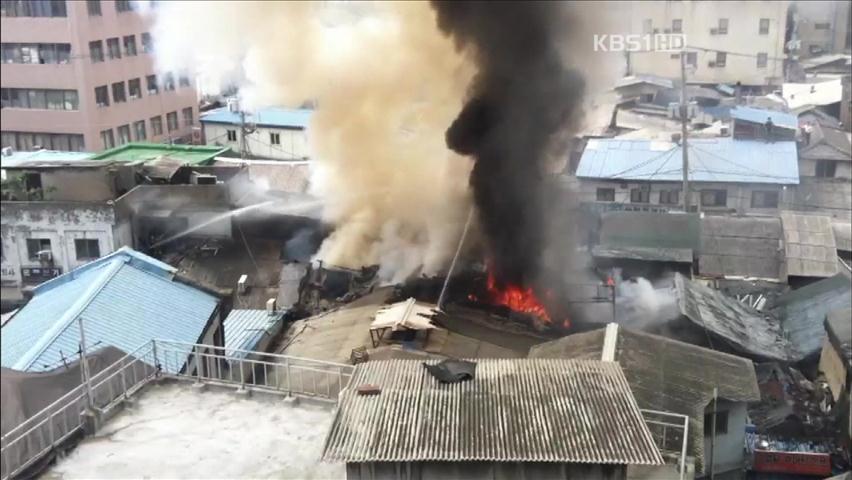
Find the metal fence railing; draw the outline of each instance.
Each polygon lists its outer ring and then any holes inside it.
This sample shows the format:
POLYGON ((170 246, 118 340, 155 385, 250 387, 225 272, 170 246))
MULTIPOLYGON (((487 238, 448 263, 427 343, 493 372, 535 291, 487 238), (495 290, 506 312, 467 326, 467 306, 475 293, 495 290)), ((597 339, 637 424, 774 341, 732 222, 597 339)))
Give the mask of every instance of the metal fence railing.
POLYGON ((680 479, 685 479, 686 469, 687 446, 689 431, 689 417, 685 415, 653 410, 641 409, 645 421, 658 447, 665 457, 675 456, 677 461, 680 479))
POLYGON ((97 418, 110 413, 113 409, 157 377, 220 385, 284 395, 299 395, 335 402, 339 394, 348 385, 354 366, 288 356, 161 340, 155 340, 145 344, 90 378, 89 382, 76 387, 8 432, 4 432, 0 441, 0 480, 6 480, 22 473, 72 437, 86 434, 87 415, 97 418))

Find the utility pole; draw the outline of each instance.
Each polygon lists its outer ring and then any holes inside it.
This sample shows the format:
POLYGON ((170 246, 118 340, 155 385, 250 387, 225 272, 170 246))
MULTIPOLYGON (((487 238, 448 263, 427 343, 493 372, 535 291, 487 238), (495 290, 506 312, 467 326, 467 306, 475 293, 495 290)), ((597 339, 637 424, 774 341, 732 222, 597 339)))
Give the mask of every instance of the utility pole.
POLYGON ((683 207, 685 214, 689 212, 690 197, 689 193, 688 172, 689 165, 688 160, 687 127, 687 115, 688 111, 686 87, 686 60, 687 52, 685 46, 681 51, 680 59, 681 61, 681 88, 680 111, 682 133, 681 137, 682 155, 682 171, 683 169, 682 184, 683 207))

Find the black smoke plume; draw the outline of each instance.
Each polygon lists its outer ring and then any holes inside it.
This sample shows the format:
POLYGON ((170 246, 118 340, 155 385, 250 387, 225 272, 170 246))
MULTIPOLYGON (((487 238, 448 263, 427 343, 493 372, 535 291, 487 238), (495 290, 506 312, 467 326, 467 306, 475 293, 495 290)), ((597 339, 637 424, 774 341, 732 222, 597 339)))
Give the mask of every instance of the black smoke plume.
POLYGON ((581 74, 565 67, 559 51, 572 27, 571 7, 561 2, 453 2, 435 1, 431 4, 436 12, 439 29, 454 39, 457 48, 472 51, 479 70, 471 85, 467 102, 446 133, 447 145, 455 151, 474 158, 475 162, 470 181, 487 244, 491 267, 498 282, 519 285, 536 286, 547 241, 548 222, 552 215, 558 215, 548 197, 544 171, 545 162, 553 155, 566 154, 559 151, 560 140, 579 120, 584 84, 581 74))

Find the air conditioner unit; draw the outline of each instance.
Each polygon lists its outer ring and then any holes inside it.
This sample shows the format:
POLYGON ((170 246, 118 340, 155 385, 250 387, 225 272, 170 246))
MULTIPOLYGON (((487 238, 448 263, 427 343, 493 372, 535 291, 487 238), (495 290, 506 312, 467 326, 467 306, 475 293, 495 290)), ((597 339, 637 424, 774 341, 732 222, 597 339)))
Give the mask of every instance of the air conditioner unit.
POLYGON ((711 28, 710 30, 710 34, 713 35, 717 35, 719 33, 718 28, 711 28))
POLYGON ((53 258, 52 257, 52 252, 49 250, 43 250, 38 252, 37 251, 37 256, 40 262, 44 262, 47 263, 52 262, 53 258))
POLYGON ((716 63, 715 61, 711 61, 708 63, 708 67, 710 68, 714 68, 716 67, 716 63))
POLYGON ((217 177, 214 175, 210 175, 202 174, 200 175, 195 175, 193 178, 195 184, 200 185, 217 185, 217 177))

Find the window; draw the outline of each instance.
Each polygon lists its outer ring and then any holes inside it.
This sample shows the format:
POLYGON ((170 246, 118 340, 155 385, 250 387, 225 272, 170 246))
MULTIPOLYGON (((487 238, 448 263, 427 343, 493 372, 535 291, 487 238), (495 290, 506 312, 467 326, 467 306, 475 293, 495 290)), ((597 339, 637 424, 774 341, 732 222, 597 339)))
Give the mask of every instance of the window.
POLYGON ((96 105, 99 107, 105 107, 110 105, 109 96, 107 86, 100 86, 95 88, 95 93, 96 105))
POLYGON ((108 129, 100 132, 101 141, 104 149, 110 149, 115 147, 115 141, 112 129, 108 129))
POLYGON ((715 66, 718 67, 725 67, 726 65, 726 52, 716 52, 716 57, 715 66))
MULTIPOLYGON (((716 435, 726 434, 728 425, 728 411, 716 411, 716 427, 715 431, 716 435)), ((713 422, 713 413, 709 413, 704 415, 704 436, 708 437, 713 434, 712 424, 713 422)))
POLYGON ((163 134, 162 119, 160 115, 150 118, 150 121, 152 133, 153 136, 158 136, 163 134))
POLYGON ((29 64, 65 64, 69 62, 70 58, 70 44, 41 43, 37 44, 2 43, 2 63, 29 64))
POLYGON ((187 87, 191 86, 190 79, 186 76, 183 75, 179 76, 179 86, 182 87, 187 87))
POLYGON ((768 54, 766 53, 758 53, 757 56, 757 68, 766 68, 767 66, 768 58, 768 54))
POLYGON ((828 30, 832 27, 830 23, 814 23, 814 29, 817 30, 828 30))
POLYGON ((103 45, 102 41, 98 40, 99 41, 93 41, 89 43, 90 56, 93 63, 98 63, 104 61, 104 56, 103 45))
POLYGON ((659 194, 659 203, 666 205, 677 205, 679 202, 679 190, 661 190, 659 194))
POLYGON ((74 90, 30 89, 5 89, 0 89, 0 96, 3 108, 41 109, 60 110, 79 110, 77 91, 74 90))
POLYGON ((192 107, 189 107, 182 109, 182 113, 184 125, 187 126, 192 126, 194 122, 193 115, 193 111, 192 107))
POLYGON ((608 201, 610 202, 615 200, 615 188, 597 188, 596 193, 596 201, 608 201))
POLYGON ((117 82, 112 84, 113 101, 116 103, 126 102, 125 84, 122 80, 121 82, 117 82))
POLYGON ((106 40, 108 58, 112 60, 113 59, 121 59, 121 49, 118 38, 110 38, 106 40))
POLYGON ((125 53, 128 56, 137 56, 137 50, 136 46, 135 35, 123 36, 123 41, 125 53))
POLYGON ((702 206, 713 207, 723 207, 727 205, 727 190, 702 190, 700 198, 702 206))
POLYGON ((762 35, 769 35, 770 20, 771 19, 765 18, 761 18, 759 21, 759 34, 762 35))
POLYGON ((2 131, 2 146, 9 146, 16 150, 23 151, 33 150, 35 145, 46 149, 64 151, 85 151, 83 139, 83 135, 73 134, 40 133, 29 132, 2 131))
POLYGON ((720 18, 718 22, 718 34, 723 35, 728 33, 728 26, 729 22, 727 18, 720 18))
POLYGON ((653 33, 653 23, 652 19, 647 19, 643 20, 643 33, 645 34, 649 34, 653 33))
POLYGON ((0 16, 7 17, 66 17, 67 13, 65 0, 3 0, 0 4, 0 16))
POLYGON ((78 260, 89 260, 96 259, 100 257, 99 243, 97 239, 74 239, 75 246, 76 258, 78 260))
POLYGON ((153 46, 152 45, 151 35, 146 32, 141 34, 141 38, 142 50, 145 53, 152 53, 153 46))
POLYGON ((697 67, 697 52, 687 52, 686 62, 688 66, 695 67, 697 67))
POLYGON ((278 133, 270 133, 270 143, 273 145, 280 145, 280 134, 278 133))
POLYGON ((169 112, 166 116, 167 130, 171 132, 179 129, 178 121, 177 112, 169 112))
POLYGON ((24 173, 23 178, 24 188, 29 192, 33 192, 36 196, 40 196, 42 188, 42 181, 40 173, 24 173))
POLYGON ((634 188, 630 190, 631 203, 650 203, 650 190, 647 188, 641 187, 639 188, 634 188))
POLYGON ((778 206, 779 195, 777 191, 753 191, 751 205, 754 208, 777 208, 778 206))
POLYGON ((122 125, 117 128, 118 136, 118 140, 119 146, 130 142, 131 139, 130 134, 130 129, 129 125, 122 125))
POLYGON ((164 91, 171 91, 175 90, 175 81, 173 73, 168 73, 164 75, 163 83, 163 87, 164 91))
POLYGON ((672 25, 671 32, 674 33, 682 33, 682 19, 673 19, 672 21, 672 25))
POLYGON ((237 139, 236 131, 234 130, 228 130, 226 131, 227 139, 230 142, 235 142, 237 139))
POLYGON ((143 120, 134 122, 134 132, 136 141, 143 141, 147 139, 145 122, 146 121, 143 120))
POLYGON ((115 0, 115 5, 116 11, 120 13, 132 11, 133 9, 131 0, 115 0))
POLYGON ((156 75, 147 75, 146 78, 146 84, 147 90, 149 95, 157 94, 159 90, 158 85, 157 79, 156 75))
POLYGON ((820 160, 816 162, 816 168, 815 173, 816 177, 829 178, 835 177, 837 161, 833 160, 820 160))
POLYGON ((50 239, 38 238, 31 238, 26 240, 27 251, 29 260, 38 260, 39 258, 38 253, 42 251, 51 251, 51 243, 50 239))
POLYGON ((101 16, 102 14, 100 0, 87 0, 87 8, 89 16, 101 16))
POLYGON ((136 78, 128 80, 128 94, 130 99, 137 99, 142 97, 141 90, 141 81, 139 78, 136 78))

